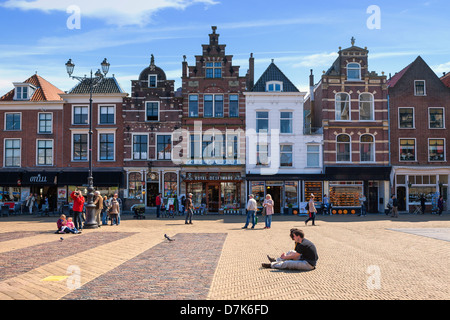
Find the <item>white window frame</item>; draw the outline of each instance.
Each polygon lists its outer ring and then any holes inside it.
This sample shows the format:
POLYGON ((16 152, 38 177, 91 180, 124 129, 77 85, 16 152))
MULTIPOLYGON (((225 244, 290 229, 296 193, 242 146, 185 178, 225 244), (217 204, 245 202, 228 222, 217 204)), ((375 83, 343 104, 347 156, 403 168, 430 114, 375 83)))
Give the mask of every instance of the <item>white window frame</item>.
POLYGON ((255 130, 257 134, 269 134, 270 130, 270 111, 268 110, 256 110, 255 113, 255 118, 256 122, 255 125, 255 130), (258 130, 258 121, 259 119, 263 120, 267 120, 268 125, 267 126, 267 132, 261 131, 260 133, 258 130), (261 113, 259 112, 263 112, 267 113, 267 118, 258 118, 258 113, 261 113))
POLYGON ((116 123, 116 105, 114 104, 100 104, 102 105, 98 105, 98 124, 101 125, 115 125, 116 123), (105 107, 112 107, 113 109, 113 123, 102 123, 101 120, 101 114, 102 116, 101 109, 105 107))
POLYGON ((428 138, 427 143, 427 150, 428 156, 427 160, 428 162, 439 163, 446 162, 447 160, 446 143, 446 138, 428 138), (444 151, 444 159, 442 160, 430 160, 430 140, 443 140, 444 142, 444 147, 443 145, 444 151))
POLYGON ((145 122, 159 122, 160 120, 160 101, 145 101, 145 122), (158 109, 157 111, 158 119, 156 120, 148 120, 147 117, 147 104, 150 103, 156 103, 158 107, 156 108, 158 109))
POLYGON ((398 129, 403 130, 408 130, 415 129, 415 108, 413 107, 399 107, 398 110, 397 114, 398 120, 398 129), (401 124, 400 109, 412 109, 413 111, 413 126, 411 128, 407 128, 401 127, 401 124))
POLYGON ((307 156, 306 167, 309 168, 316 168, 321 167, 320 155, 321 153, 320 144, 309 143, 306 145, 307 151, 307 156), (317 166, 312 166, 308 165, 308 159, 310 159, 310 154, 318 155, 318 161, 317 166), (309 147, 312 146, 318 147, 318 151, 310 152, 309 153, 308 147, 309 147))
POLYGON ((427 96, 426 83, 426 81, 424 80, 415 80, 414 83, 414 96, 423 96, 427 96), (423 82, 424 84, 424 93, 423 95, 421 94, 417 94, 416 85, 417 82, 423 82))
POLYGON ((11 132, 13 132, 22 131, 22 127, 23 117, 22 112, 5 112, 4 115, 4 131, 11 132), (13 130, 7 129, 7 115, 11 115, 12 114, 19 114, 20 116, 20 128, 16 130, 13 130))
POLYGON ((203 117, 206 118, 224 118, 225 116, 225 111, 224 113, 225 107, 225 95, 221 93, 213 94, 209 94, 209 93, 203 95, 203 117), (207 96, 212 96, 212 115, 210 116, 205 116, 205 97, 207 96), (218 116, 216 116, 216 96, 222 96, 222 117, 218 116))
POLYGON ((89 125, 90 121, 90 118, 89 105, 72 105, 72 125, 80 126, 83 125, 89 125), (75 108, 81 108, 86 108, 87 112, 87 122, 85 123, 74 123, 75 115, 75 108))
POLYGON ((35 90, 36 90, 36 87, 28 83, 18 83, 20 84, 15 83, 14 97, 13 100, 16 101, 29 101, 33 95, 35 90), (27 95, 24 99, 23 94, 23 89, 26 88, 27 90, 27 95), (18 97, 18 90, 20 87, 20 97, 18 97))
POLYGON ((294 111, 290 110, 282 110, 281 109, 280 114, 280 134, 293 134, 294 132, 294 111), (281 132, 281 127, 282 129, 281 122, 283 120, 290 120, 290 125, 291 131, 289 132, 281 132), (281 115, 283 113, 289 113, 291 114, 291 118, 282 118, 281 115))
POLYGON ((281 81, 270 81, 266 82, 266 92, 283 92, 283 82, 281 81), (277 89, 276 86, 279 85, 279 90, 275 90, 277 89), (270 90, 271 86, 273 86, 273 90, 270 90))
MULTIPOLYGON (((335 121, 350 121, 352 120, 351 113, 351 96, 349 93, 345 92, 337 92, 335 95, 335 121), (339 96, 340 94, 344 94, 348 96, 348 119, 343 119, 345 120, 339 119, 338 120, 337 98, 338 94, 339 96)), ((339 117, 340 119, 340 114, 339 117)))
POLYGON ((147 133, 140 133, 136 132, 132 134, 131 147, 131 159, 135 161, 144 161, 149 160, 149 147, 150 135, 147 133), (146 151, 147 157, 144 159, 139 159, 135 158, 134 153, 135 155, 134 148, 134 137, 136 136, 147 136, 147 153, 146 151))
POLYGON ((445 108, 441 107, 429 107, 428 110, 428 129, 433 129, 431 130, 438 129, 444 129, 446 128, 445 117, 445 108), (442 112, 443 118, 443 127, 439 128, 432 128, 431 125, 431 117, 430 110, 433 109, 442 109, 443 113, 442 112))
POLYGON ((98 162, 115 162, 116 160, 117 143, 116 134, 116 130, 106 129, 101 129, 97 128, 97 158, 98 162), (113 149, 114 149, 113 154, 113 159, 100 159, 101 152, 100 145, 101 144, 100 137, 101 134, 113 134, 114 138, 113 149))
POLYGON ((42 167, 46 167, 53 166, 54 164, 54 140, 52 139, 36 139, 36 166, 42 167), (41 141, 51 141, 52 145, 52 160, 51 164, 40 164, 39 161, 39 142, 41 141))
POLYGON ((22 166, 22 138, 4 138, 3 145, 3 167, 8 168, 21 168, 22 166), (7 166, 6 163, 6 141, 8 140, 19 140, 20 146, 19 165, 20 166, 7 166))
POLYGON ((417 142, 416 138, 399 138, 398 143, 398 152, 399 162, 417 162, 417 142), (401 140, 414 140, 414 152, 415 152, 414 156, 414 160, 402 160, 401 157, 401 140))
POLYGON ((149 74, 148 77, 148 88, 157 88, 158 86, 158 75, 156 74, 149 74), (151 83, 150 79, 151 77, 155 77, 155 85, 153 86, 150 85, 151 83))
POLYGON ((356 62, 349 62, 346 67, 347 70, 346 71, 347 81, 361 81, 362 79, 361 64, 356 62), (358 70, 359 76, 358 78, 349 78, 349 70, 358 70), (351 64, 358 65, 358 68, 352 67, 351 68, 349 67, 351 64))
POLYGON ((352 139, 350 135, 345 133, 341 133, 341 134, 336 135, 336 163, 351 163, 352 161, 352 139), (339 147, 340 142, 337 141, 337 140, 340 135, 345 135, 349 137, 349 143, 348 141, 349 147, 349 160, 347 161, 339 161, 338 159, 339 149, 338 145, 339 147))
POLYGON ((161 133, 163 132, 155 134, 155 156, 153 160, 158 161, 171 161, 173 158, 173 137, 172 133, 161 133), (171 146, 170 159, 159 159, 158 156, 158 137, 160 136, 170 136, 171 138, 171 146))
POLYGON ((53 118, 54 120, 53 112, 40 112, 38 113, 37 122, 37 133, 40 134, 53 134, 53 118), (40 115, 43 114, 50 114, 51 116, 50 132, 41 132, 40 129, 40 115))
POLYGON ((372 163, 376 162, 376 140, 374 135, 373 134, 365 133, 360 136, 359 143, 360 162, 361 163, 372 163), (370 143, 371 147, 371 154, 373 158, 371 160, 367 161, 362 161, 362 157, 361 156, 362 154, 361 149, 363 145, 363 144, 367 144, 369 143, 363 143, 361 140, 363 136, 371 136, 373 140, 374 141, 370 143))
POLYGON ((82 163, 88 162, 89 160, 89 147, 90 149, 89 142, 89 133, 88 129, 81 129, 83 130, 77 129, 79 130, 72 130, 71 133, 71 162, 82 163), (86 160, 78 160, 80 159, 75 160, 73 156, 74 156, 74 135, 77 134, 85 134, 87 137, 87 155, 86 160))
POLYGON ((290 143, 283 143, 279 145, 279 160, 280 168, 294 168, 295 155, 295 151, 294 144, 290 143), (290 153, 291 153, 292 157, 292 162, 290 166, 282 165, 281 157, 282 153, 289 153, 287 152, 282 152, 281 148, 283 147, 281 146, 290 146, 292 149, 290 153))
MULTIPOLYGON (((372 93, 368 92, 364 92, 359 94, 358 102, 359 104, 359 121, 363 121, 367 122, 371 121, 375 121, 375 101, 374 96, 372 93), (367 120, 365 120, 361 119, 361 102, 362 104, 361 96, 363 95, 369 95, 371 98, 370 105, 371 103, 370 109, 371 107, 371 119, 367 120)), ((364 101, 364 103, 369 103, 366 101, 364 101)))

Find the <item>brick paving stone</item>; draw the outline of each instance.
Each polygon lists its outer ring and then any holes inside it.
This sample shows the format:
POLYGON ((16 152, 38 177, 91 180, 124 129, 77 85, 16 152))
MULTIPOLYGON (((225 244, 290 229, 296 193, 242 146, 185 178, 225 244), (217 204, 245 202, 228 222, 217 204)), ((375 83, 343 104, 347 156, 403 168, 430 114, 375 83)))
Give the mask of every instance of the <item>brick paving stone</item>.
POLYGON ((99 299, 110 300, 139 300, 143 299, 152 300, 202 300, 206 299, 223 245, 226 234, 184 233, 172 237, 175 241, 164 241, 114 269, 106 273, 64 297, 64 300, 82 299, 95 300, 99 299))

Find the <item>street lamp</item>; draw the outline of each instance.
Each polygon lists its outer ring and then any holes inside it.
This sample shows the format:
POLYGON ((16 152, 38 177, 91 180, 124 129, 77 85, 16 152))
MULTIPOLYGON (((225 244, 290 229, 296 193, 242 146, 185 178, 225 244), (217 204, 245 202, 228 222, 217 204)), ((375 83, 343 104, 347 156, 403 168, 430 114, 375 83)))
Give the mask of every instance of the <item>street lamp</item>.
POLYGON ((85 76, 83 77, 72 76, 75 66, 71 59, 65 64, 68 75, 72 78, 81 82, 79 83, 87 82, 89 86, 90 99, 89 102, 89 147, 88 151, 89 163, 88 186, 88 193, 87 195, 88 203, 86 207, 86 219, 84 224, 84 228, 90 229, 91 228, 97 228, 98 226, 95 213, 96 209, 93 202, 94 194, 93 176, 92 169, 92 133, 93 135, 92 126, 92 101, 93 89, 101 83, 105 79, 107 74, 109 70, 110 65, 105 57, 101 65, 102 72, 99 68, 97 72, 93 75, 92 69, 90 73, 90 77, 85 76))

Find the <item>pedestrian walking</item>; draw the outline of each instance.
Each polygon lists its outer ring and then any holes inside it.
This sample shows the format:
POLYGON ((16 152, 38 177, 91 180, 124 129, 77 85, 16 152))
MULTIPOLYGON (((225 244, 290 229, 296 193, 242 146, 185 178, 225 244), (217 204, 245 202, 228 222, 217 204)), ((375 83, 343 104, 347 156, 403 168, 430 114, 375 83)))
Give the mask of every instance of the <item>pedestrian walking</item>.
POLYGON ((108 217, 109 202, 106 195, 105 195, 102 200, 103 201, 102 216, 102 225, 107 225, 108 217))
POLYGON ((119 218, 118 218, 120 214, 120 205, 116 195, 111 199, 109 213, 111 220, 111 226, 115 224, 118 225, 119 225, 119 218))
POLYGON ((77 189, 71 193, 71 197, 74 201, 72 211, 73 209, 74 219, 74 224, 76 229, 78 230, 82 230, 82 216, 85 199, 82 194, 80 190, 77 189))
POLYGON ((307 220, 305 222, 305 227, 310 220, 312 221, 312 225, 315 226, 315 218, 317 211, 314 204, 314 198, 316 197, 312 193, 308 203, 308 212, 309 216, 307 220))
POLYGON ((284 269, 295 270, 310 271, 315 269, 317 264, 318 257, 317 250, 315 246, 312 242, 305 238, 304 232, 301 230, 296 228, 290 229, 290 235, 291 239, 295 242, 295 250, 288 251, 287 253, 282 253, 280 257, 276 259, 269 256, 267 256, 270 262, 271 263, 263 263, 261 267, 265 268, 284 269))
POLYGON ((99 228, 101 226, 100 222, 100 218, 103 208, 103 198, 100 193, 99 191, 95 191, 94 194, 94 200, 93 202, 96 208, 95 214, 96 216, 96 220, 99 228))
POLYGON ((27 206, 29 210, 29 214, 32 214, 33 212, 34 202, 35 204, 36 199, 32 193, 27 197, 26 202, 26 208, 27 206))
POLYGON ((426 200, 423 194, 422 194, 420 199, 421 209, 421 213, 424 214, 425 214, 426 206, 425 201, 426 203, 426 200))
POLYGON ((193 211, 194 205, 193 207, 192 196, 193 196, 192 193, 189 193, 187 199, 186 197, 185 206, 186 216, 185 220, 185 224, 193 224, 192 221, 193 211), (189 223, 188 221, 189 219, 189 223))
POLYGON ((391 217, 397 218, 399 217, 398 214, 398 200, 394 194, 392 197, 393 202, 392 200, 392 213, 391 217))
POLYGON ((156 215, 158 219, 160 216, 162 200, 161 193, 158 193, 158 194, 155 201, 156 207, 156 215))
POLYGON ((254 229, 255 225, 256 225, 255 214, 257 210, 257 203, 255 199, 253 194, 252 194, 250 195, 249 196, 249 201, 248 201, 246 209, 247 209, 247 216, 245 226, 241 228, 243 229, 247 229, 250 222, 250 219, 252 223, 252 227, 250 228, 254 229))
POLYGON ((266 197, 265 202, 264 200, 263 206, 265 209, 265 225, 264 229, 269 229, 271 228, 272 218, 274 211, 273 209, 274 203, 270 194, 267 194, 266 197))
POLYGON ((438 213, 440 217, 443 211, 444 203, 443 195, 440 195, 438 202, 438 208, 439 212, 438 213))

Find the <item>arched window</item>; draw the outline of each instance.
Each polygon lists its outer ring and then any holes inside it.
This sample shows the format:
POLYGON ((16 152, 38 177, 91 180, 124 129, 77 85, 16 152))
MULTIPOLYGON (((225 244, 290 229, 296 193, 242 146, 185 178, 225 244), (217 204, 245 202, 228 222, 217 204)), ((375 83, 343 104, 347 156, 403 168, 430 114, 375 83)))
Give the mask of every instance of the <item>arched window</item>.
POLYGON ((142 178, 141 173, 137 172, 130 172, 128 176, 128 198, 133 199, 142 199, 142 178))
POLYGON ((370 93, 361 93, 359 99, 359 108, 360 120, 365 121, 369 121, 374 120, 374 99, 372 94, 370 93))
POLYGON ((360 64, 356 63, 349 63, 347 66, 347 80, 351 81, 354 80, 361 80, 361 68, 360 64))
POLYGON ((375 160, 375 141, 373 136, 368 134, 366 134, 361 136, 360 143, 360 152, 361 162, 374 162, 375 160))
POLYGON ((335 97, 335 120, 347 121, 350 120, 350 95, 347 93, 337 93, 335 97))
POLYGON ((337 162, 350 162, 351 160, 351 140, 349 135, 345 134, 341 134, 337 136, 336 159, 337 162))

